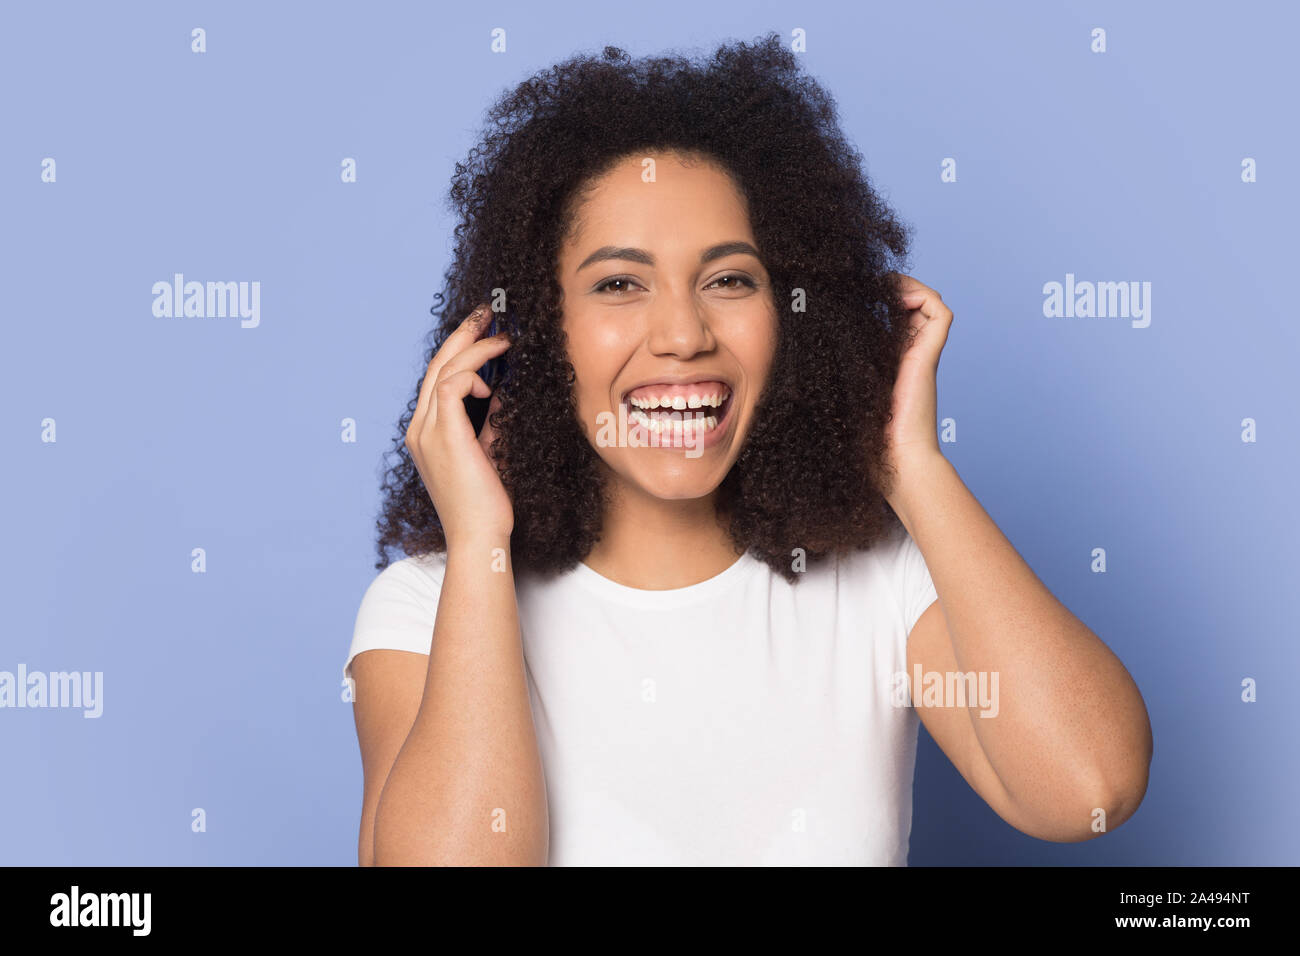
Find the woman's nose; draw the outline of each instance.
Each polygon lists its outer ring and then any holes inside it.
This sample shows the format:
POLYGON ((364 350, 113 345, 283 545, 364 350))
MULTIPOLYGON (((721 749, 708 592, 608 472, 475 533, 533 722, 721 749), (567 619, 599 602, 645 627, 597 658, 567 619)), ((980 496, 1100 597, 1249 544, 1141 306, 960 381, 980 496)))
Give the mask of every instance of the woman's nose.
POLYGON ((715 343, 706 315, 694 302, 668 301, 651 309, 648 347, 653 354, 669 356, 684 360, 702 352, 712 351, 715 343))

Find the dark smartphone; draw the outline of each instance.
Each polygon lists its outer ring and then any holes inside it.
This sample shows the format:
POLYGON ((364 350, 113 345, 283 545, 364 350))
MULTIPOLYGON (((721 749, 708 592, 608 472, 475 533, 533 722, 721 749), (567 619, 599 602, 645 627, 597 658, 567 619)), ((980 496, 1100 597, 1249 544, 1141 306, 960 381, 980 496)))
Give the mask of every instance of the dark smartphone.
MULTIPOLYGON (((491 398, 481 399, 469 394, 464 400, 466 410, 476 435, 480 434, 485 423, 491 398)), ((489 362, 477 371, 486 384, 494 391, 504 376, 505 368, 505 360, 502 356, 487 361, 489 362)), ((482 338, 490 337, 499 331, 498 319, 501 317, 495 314, 487 330, 483 333, 482 338)))

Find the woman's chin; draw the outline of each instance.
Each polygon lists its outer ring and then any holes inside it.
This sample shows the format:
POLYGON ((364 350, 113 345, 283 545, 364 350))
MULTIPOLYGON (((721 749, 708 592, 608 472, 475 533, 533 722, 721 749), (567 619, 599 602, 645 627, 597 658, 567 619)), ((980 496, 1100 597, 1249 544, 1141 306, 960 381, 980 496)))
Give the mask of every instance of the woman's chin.
POLYGON ((665 501, 681 501, 705 498, 713 494, 721 483, 726 473, 716 462, 705 463, 702 459, 679 458, 658 463, 638 462, 633 466, 615 469, 616 480, 633 487, 644 496, 665 501))

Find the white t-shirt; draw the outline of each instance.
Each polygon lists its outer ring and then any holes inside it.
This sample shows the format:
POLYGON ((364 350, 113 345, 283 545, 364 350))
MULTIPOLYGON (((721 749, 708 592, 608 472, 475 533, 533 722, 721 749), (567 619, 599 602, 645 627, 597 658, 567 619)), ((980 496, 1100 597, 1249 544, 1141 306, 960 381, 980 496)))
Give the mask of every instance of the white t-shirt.
MULTIPOLYGON (((543 765, 549 809, 549 865, 907 865, 918 719, 914 708, 895 706, 895 676, 906 671, 906 641, 913 624, 937 597, 928 569, 912 538, 902 530, 871 548, 812 566, 792 585, 748 553, 719 575, 686 588, 651 592, 617 584, 584 565, 545 581, 520 574, 516 589, 531 705, 543 765)), ((429 653, 445 563, 444 554, 398 559, 375 577, 361 603, 343 676, 350 679, 350 660, 364 650, 383 648, 429 653)))

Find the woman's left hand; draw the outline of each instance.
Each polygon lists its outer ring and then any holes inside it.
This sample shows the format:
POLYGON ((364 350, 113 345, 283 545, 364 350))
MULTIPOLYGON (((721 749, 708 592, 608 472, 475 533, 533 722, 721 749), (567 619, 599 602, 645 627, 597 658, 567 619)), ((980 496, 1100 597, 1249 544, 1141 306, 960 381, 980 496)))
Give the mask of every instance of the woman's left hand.
POLYGON ((909 310, 909 328, 915 330, 915 336, 901 358, 893 394, 893 417, 886 429, 887 461, 894 475, 902 474, 916 463, 941 457, 936 429, 936 382, 938 362, 953 319, 953 313, 943 302, 939 293, 910 276, 896 273, 904 304, 909 310))

